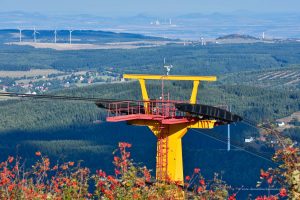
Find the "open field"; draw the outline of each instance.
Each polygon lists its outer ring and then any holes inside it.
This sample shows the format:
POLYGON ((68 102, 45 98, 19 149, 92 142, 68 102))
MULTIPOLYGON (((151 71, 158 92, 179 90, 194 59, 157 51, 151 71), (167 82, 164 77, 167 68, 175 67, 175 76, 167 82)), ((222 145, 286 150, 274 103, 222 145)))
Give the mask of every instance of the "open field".
POLYGON ((32 69, 28 71, 0 71, 0 77, 20 78, 26 76, 26 77, 41 76, 46 76, 50 74, 59 74, 64 73, 58 70, 52 69, 32 69))
POLYGON ((285 129, 293 128, 297 127, 291 124, 288 124, 291 122, 296 119, 298 121, 300 121, 300 111, 296 112, 293 113, 289 116, 275 120, 278 122, 284 122, 285 125, 281 127, 277 127, 278 132, 279 131, 283 131, 285 129))
POLYGON ((271 69, 273 70, 255 71, 238 73, 238 75, 235 73, 231 75, 229 75, 225 77, 225 81, 232 82, 236 84, 242 83, 265 88, 270 88, 274 89, 283 88, 300 88, 300 66, 296 66, 292 68, 271 69))
POLYGON ((169 43, 170 42, 164 41, 135 41, 133 42, 116 42, 112 43, 96 44, 79 44, 59 43, 42 43, 36 42, 38 43, 30 42, 21 42, 23 43, 18 42, 6 43, 9 45, 14 45, 31 46, 35 48, 48 48, 58 50, 74 50, 95 49, 134 49, 144 47, 152 47, 165 45, 169 43))

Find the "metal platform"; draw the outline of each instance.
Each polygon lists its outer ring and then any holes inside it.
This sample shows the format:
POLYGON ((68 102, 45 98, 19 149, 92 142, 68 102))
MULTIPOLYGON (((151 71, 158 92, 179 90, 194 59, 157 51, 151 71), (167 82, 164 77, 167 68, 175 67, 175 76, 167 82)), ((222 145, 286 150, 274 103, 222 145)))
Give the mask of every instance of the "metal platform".
POLYGON ((242 121, 241 117, 230 112, 226 110, 217 107, 200 104, 191 104, 181 101, 171 101, 152 100, 148 101, 140 101, 100 102, 96 102, 96 105, 101 108, 105 108, 107 111, 107 122, 117 122, 135 120, 152 120, 159 121, 163 124, 176 124, 192 122, 199 119, 206 120, 216 120, 220 124, 225 124, 242 121))

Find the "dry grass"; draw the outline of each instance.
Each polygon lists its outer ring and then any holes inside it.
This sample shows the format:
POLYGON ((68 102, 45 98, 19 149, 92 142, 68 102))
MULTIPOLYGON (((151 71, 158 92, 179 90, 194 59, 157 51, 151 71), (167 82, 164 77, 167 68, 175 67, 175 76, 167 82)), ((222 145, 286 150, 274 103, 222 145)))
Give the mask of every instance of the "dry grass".
POLYGON ((165 41, 150 41, 152 42, 146 41, 137 41, 135 42, 119 42, 115 43, 97 44, 78 44, 58 43, 42 43, 26 42, 18 43, 20 42, 6 43, 9 45, 27 45, 32 46, 35 48, 48 48, 58 50, 73 50, 94 49, 134 49, 144 47, 153 47, 158 46, 165 45, 169 42, 165 41))
POLYGON ((276 121, 280 122, 284 122, 285 124, 285 125, 281 127, 277 127, 278 132, 279 131, 283 131, 284 129, 293 128, 296 126, 289 124, 293 119, 298 119, 296 120, 300 121, 300 111, 299 111, 297 112, 296 112, 292 114, 289 116, 276 120, 276 121))
POLYGON ((63 72, 53 69, 32 69, 29 71, 0 71, 0 77, 20 78, 24 76, 30 77, 39 76, 46 76, 50 74, 58 74, 63 73, 63 72))

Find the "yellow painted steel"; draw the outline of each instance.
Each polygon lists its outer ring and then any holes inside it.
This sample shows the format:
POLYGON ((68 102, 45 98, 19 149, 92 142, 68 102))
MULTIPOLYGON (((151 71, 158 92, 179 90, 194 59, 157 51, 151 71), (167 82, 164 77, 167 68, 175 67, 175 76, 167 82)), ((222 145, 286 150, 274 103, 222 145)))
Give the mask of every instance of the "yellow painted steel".
MULTIPOLYGON (((149 99, 148 93, 147 91, 146 84, 144 79, 139 79, 139 81, 142 93, 142 97, 144 101, 148 101, 149 99)), ((144 102, 144 105, 146 113, 147 115, 148 111, 147 113, 148 110, 147 107, 148 109, 148 103, 146 102, 144 102)))
POLYGON ((146 86, 145 81, 144 79, 139 79, 140 87, 141 87, 142 95, 144 101, 148 101, 149 99, 146 86))
POLYGON ((197 80, 195 81, 193 81, 193 88, 190 100, 191 105, 192 104, 196 104, 196 100, 198 91, 199 81, 197 80))
POLYGON ((199 121, 191 122, 188 124, 188 128, 201 129, 210 129, 214 128, 216 121, 217 120, 197 120, 199 121))
MULTIPOLYGON (((166 151, 167 155, 168 162, 167 169, 167 175, 169 180, 174 181, 180 184, 184 185, 183 170, 182 147, 182 137, 185 135, 189 128, 210 129, 214 127, 216 120, 205 120, 197 119, 199 120, 178 124, 163 125, 160 121, 146 120, 132 120, 128 122, 133 125, 142 126, 148 126, 150 130, 154 133, 156 137, 166 139, 168 140, 168 150, 166 151)), ((214 76, 179 76, 173 75, 163 76, 159 75, 131 74, 124 74, 123 78, 130 79, 135 79, 139 80, 141 88, 143 100, 148 102, 149 98, 147 91, 145 80, 170 80, 189 81, 193 81, 193 89, 191 95, 190 102, 195 105, 196 101, 198 88, 200 81, 215 81, 218 79, 214 76)), ((147 109, 148 105, 145 101, 144 105, 147 109)), ((159 156, 157 151, 157 164, 159 156)), ((157 179, 159 179, 158 174, 156 174, 157 179)), ((158 170, 158 164, 157 166, 157 172, 158 170)))
POLYGON ((137 74, 125 74, 124 73, 123 78, 128 79, 134 79, 141 80, 139 79, 150 80, 170 80, 187 81, 216 81, 217 79, 217 77, 215 76, 193 76, 175 75, 167 75, 169 76, 161 75, 155 75, 137 74))
MULTIPOLYGON (((171 181, 175 181, 183 186, 184 182, 183 169, 182 144, 182 138, 187 132, 189 128, 209 129, 213 128, 216 121, 214 120, 200 120, 193 122, 179 124, 165 125, 164 126, 167 130, 168 128, 167 134, 162 137, 168 137, 168 147, 167 156, 168 160, 167 173, 168 177, 171 181)), ((159 128, 163 126, 158 122, 160 121, 142 120, 133 120, 128 122, 132 125, 141 126, 148 126, 150 130, 154 133, 156 137, 161 137, 164 132, 159 128)), ((156 158, 158 164, 158 151, 156 158)))

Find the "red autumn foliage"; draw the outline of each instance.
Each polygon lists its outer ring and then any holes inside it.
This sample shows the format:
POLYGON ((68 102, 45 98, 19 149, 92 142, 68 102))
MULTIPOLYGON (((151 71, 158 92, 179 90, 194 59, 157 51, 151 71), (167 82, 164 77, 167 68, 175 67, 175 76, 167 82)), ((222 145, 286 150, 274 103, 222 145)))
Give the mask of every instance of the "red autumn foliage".
POLYGON ((233 195, 229 196, 228 200, 236 200, 236 194, 231 194, 233 195))
POLYGON ((280 197, 286 197, 287 195, 287 190, 285 188, 281 188, 279 194, 280 197))
POLYGON ((206 180, 202 179, 198 182, 203 186, 205 185, 205 181, 206 180))
MULTIPOLYGON (((124 142, 119 144, 119 148, 115 153, 113 162, 115 166, 114 175, 107 175, 103 170, 97 170, 95 174, 91 175, 89 169, 77 165, 72 161, 60 164, 51 165, 50 159, 38 151, 34 154, 38 157, 38 161, 28 170, 20 163, 20 159, 9 156, 8 159, 0 164, 0 199, 53 199, 57 200, 62 199, 177 199, 184 194, 186 199, 221 199, 236 200, 237 193, 229 195, 230 188, 224 181, 220 180, 216 173, 212 180, 205 179, 200 172, 200 168, 195 168, 192 175, 185 177, 186 182, 182 188, 179 182, 171 182, 169 179, 164 182, 154 183, 151 175, 151 171, 144 167, 140 167, 130 160, 130 152, 127 151, 132 145, 124 142), (93 181, 95 188, 93 191, 89 191, 90 185, 93 181)), ((273 159, 284 163, 281 169, 269 169, 260 173, 261 180, 267 183, 268 187, 272 187, 276 184, 280 184, 282 188, 275 194, 256 197, 257 200, 273 200, 289 198, 298 195, 297 187, 297 178, 300 174, 296 174, 299 164, 299 148, 288 145, 283 145, 282 148, 278 148, 273 159)))
POLYGON ((191 177, 190 179, 190 176, 186 176, 185 179, 186 181, 190 181, 191 177))
POLYGON ((195 168, 194 171, 195 175, 196 174, 200 172, 200 168, 195 168))

